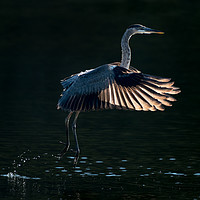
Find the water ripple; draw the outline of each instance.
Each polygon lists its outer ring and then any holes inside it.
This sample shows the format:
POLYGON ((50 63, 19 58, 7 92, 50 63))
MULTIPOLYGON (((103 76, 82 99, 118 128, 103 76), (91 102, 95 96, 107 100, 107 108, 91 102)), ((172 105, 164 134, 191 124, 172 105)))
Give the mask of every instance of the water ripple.
POLYGON ((23 176, 13 173, 14 172, 10 172, 7 174, 0 174, 0 176, 7 177, 11 179, 19 178, 20 179, 30 179, 35 180, 39 180, 42 178, 32 177, 23 176))
POLYGON ((182 173, 170 172, 168 172, 163 174, 168 175, 182 176, 188 176, 186 174, 182 173))

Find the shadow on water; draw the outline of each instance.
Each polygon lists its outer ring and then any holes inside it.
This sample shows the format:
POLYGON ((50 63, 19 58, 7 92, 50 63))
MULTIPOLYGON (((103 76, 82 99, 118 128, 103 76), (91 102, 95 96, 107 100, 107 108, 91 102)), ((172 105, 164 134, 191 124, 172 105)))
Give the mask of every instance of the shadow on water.
MULTIPOLYGON (((88 199, 181 199, 190 199, 196 200, 200 199, 200 156, 199 101, 200 97, 199 88, 199 25, 199 1, 174 0, 164 1, 151 0, 131 1, 98 1, 94 2, 84 1, 33 1, 22 1, 2 0, 0 8, 0 33, 0 60, 1 70, 0 79, 1 95, 0 102, 1 106, 0 119, 0 199, 88 199), (73 168, 73 153, 69 152, 61 160, 57 155, 62 148, 58 141, 65 141, 64 119, 66 114, 56 110, 56 104, 62 89, 59 84, 59 80, 74 73, 95 67, 102 64, 120 60, 120 40, 125 28, 133 23, 140 23, 166 32, 165 36, 136 36, 130 41, 133 48, 133 65, 143 72, 162 76, 171 77, 182 90, 181 94, 176 97, 178 101, 164 112, 133 112, 111 111, 81 113, 78 122, 78 136, 81 149, 81 157, 76 168, 73 168)), ((75 144, 72 137, 72 149, 75 144)))

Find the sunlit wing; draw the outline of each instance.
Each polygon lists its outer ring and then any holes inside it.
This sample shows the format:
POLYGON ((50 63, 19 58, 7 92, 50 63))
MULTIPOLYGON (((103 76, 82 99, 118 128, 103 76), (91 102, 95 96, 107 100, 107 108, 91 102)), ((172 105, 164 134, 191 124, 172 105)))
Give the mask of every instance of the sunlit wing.
POLYGON ((141 72, 134 68, 130 69, 126 69, 118 66, 119 64, 112 63, 114 64, 104 65, 97 68, 76 74, 64 80, 60 83, 63 85, 64 89, 62 96, 58 103, 58 107, 66 111, 84 111, 104 109, 121 109, 151 111, 161 110, 162 111, 164 110, 164 106, 171 106, 173 101, 176 101, 176 99, 170 95, 177 94, 181 91, 179 88, 173 86, 174 82, 172 82, 170 78, 164 78, 141 73, 141 72))

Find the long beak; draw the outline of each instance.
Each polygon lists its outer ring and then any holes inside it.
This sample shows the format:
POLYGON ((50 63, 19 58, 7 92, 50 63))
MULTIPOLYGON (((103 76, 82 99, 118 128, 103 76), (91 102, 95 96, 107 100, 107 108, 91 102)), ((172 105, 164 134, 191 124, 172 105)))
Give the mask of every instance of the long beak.
POLYGON ((164 32, 158 30, 147 28, 145 30, 146 33, 152 34, 150 33, 160 34, 164 34, 164 32))

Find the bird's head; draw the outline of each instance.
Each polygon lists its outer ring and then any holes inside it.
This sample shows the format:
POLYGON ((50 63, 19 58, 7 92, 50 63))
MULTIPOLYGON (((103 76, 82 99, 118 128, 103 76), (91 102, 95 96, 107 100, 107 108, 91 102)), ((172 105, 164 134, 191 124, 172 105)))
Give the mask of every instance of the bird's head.
POLYGON ((127 30, 131 31, 133 35, 134 34, 154 34, 152 33, 157 34, 164 34, 164 32, 149 28, 139 24, 135 24, 130 26, 129 26, 127 30))

